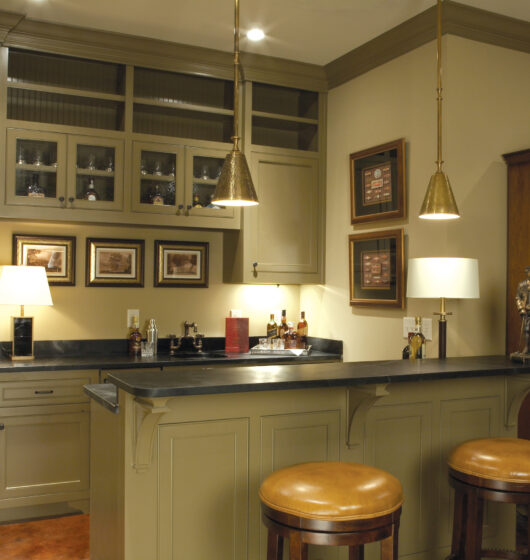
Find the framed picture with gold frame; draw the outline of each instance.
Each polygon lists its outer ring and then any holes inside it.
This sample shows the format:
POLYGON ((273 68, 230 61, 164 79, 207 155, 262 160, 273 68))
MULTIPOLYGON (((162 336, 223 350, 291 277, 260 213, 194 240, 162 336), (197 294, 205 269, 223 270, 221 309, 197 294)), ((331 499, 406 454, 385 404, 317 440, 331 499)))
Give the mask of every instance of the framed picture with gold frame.
POLYGON ((155 240, 155 264, 154 287, 191 287, 208 288, 208 264, 209 242, 169 241, 155 240))
POLYGON ((75 255, 76 237, 13 234, 13 242, 12 261, 13 265, 41 266, 45 268, 49 284, 55 286, 75 286, 75 255))
POLYGON ((86 287, 144 287, 144 247, 145 243, 143 240, 123 239, 87 238, 86 243, 86 287))
POLYGON ((382 306, 402 308, 404 303, 404 232, 402 228, 393 230, 355 234, 349 236, 350 292, 350 306, 382 306))
POLYGON ((351 224, 387 219, 400 218, 405 217, 406 211, 405 166, 405 140, 402 138, 397 140, 354 153, 350 154, 351 215, 351 224))

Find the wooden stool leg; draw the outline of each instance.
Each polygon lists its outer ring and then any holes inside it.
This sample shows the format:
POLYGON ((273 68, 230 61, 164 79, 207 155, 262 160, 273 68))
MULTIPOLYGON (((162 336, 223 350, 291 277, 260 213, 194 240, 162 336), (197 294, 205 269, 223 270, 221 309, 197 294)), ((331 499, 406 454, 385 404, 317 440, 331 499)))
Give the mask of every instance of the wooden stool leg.
POLYGON ((350 546, 349 549, 349 555, 348 560, 364 560, 364 545, 359 545, 357 546, 350 546))
POLYGON ((465 534, 464 529, 464 520, 466 516, 466 494, 458 489, 454 493, 454 508, 453 523, 451 557, 452 559, 463 560, 464 542, 464 538, 465 534))
POLYGON ((268 533, 267 556, 267 560, 282 560, 283 554, 283 537, 269 529, 268 533))
POLYGON ((480 560, 481 556, 482 538, 483 512, 484 502, 473 489, 467 495, 467 517, 465 547, 465 560, 480 560))
POLYGON ((289 560, 308 560, 308 547, 307 543, 302 542, 300 532, 296 531, 291 531, 289 534, 289 552, 290 550, 289 560))

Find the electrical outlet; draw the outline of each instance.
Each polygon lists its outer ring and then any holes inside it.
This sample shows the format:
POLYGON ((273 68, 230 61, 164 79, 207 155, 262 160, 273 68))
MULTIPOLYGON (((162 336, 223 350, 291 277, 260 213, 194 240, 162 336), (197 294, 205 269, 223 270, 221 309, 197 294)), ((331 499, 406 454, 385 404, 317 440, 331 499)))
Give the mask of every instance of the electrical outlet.
POLYGON ((127 312, 127 328, 132 328, 133 326, 133 318, 137 316, 138 324, 139 324, 140 317, 140 313, 138 309, 128 309, 127 312))
MULTIPOLYGON (((408 333, 413 331, 415 327, 415 317, 403 317, 403 338, 408 338, 408 333)), ((432 341, 432 318, 422 318, 422 332, 426 339, 427 340, 432 341)))

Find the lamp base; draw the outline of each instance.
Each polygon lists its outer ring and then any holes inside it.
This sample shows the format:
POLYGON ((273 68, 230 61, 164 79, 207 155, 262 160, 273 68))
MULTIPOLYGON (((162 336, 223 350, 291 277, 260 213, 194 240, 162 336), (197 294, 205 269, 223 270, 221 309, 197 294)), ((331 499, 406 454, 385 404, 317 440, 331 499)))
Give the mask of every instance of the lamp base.
POLYGON ((33 317, 21 316, 19 317, 12 317, 12 345, 11 360, 15 361, 28 360, 34 360, 33 343, 33 317))
POLYGON ((446 359, 446 348, 447 326, 447 322, 443 316, 439 321, 439 344, 438 359, 446 359))

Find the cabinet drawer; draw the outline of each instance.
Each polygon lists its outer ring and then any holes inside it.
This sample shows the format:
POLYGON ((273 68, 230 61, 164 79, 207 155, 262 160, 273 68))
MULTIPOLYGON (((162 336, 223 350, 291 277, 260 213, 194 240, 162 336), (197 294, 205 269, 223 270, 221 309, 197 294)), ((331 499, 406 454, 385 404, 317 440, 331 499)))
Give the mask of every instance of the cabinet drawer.
POLYGON ((93 382, 91 376, 86 376, 64 379, 44 379, 40 380, 3 382, 0 383, 0 407, 44 404, 77 403, 88 401, 88 397, 83 393, 83 385, 93 382))

